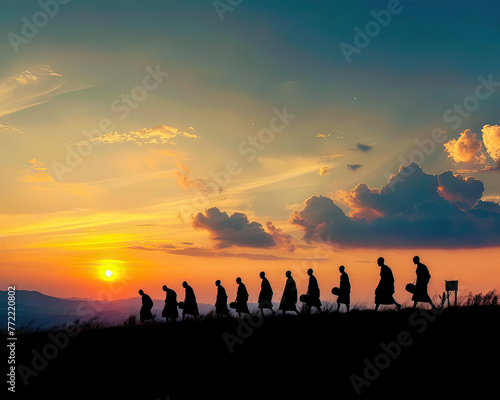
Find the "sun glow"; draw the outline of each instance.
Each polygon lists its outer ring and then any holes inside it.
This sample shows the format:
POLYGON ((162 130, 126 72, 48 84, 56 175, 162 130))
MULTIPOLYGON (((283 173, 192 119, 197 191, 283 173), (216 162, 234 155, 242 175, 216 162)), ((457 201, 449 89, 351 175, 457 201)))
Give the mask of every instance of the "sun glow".
POLYGON ((123 270, 125 263, 124 261, 118 260, 104 259, 106 260, 99 260, 97 263, 97 270, 98 276, 102 279, 107 281, 116 280, 121 275, 123 275, 123 270))

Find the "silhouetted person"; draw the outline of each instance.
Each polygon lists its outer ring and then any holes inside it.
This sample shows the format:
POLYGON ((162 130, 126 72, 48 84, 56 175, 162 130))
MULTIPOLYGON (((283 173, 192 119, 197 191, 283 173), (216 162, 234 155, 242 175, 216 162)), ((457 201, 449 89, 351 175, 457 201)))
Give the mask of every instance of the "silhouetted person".
POLYGON ((428 284, 430 280, 431 276, 428 270, 427 266, 420 262, 420 258, 416 255, 413 259, 413 263, 417 265, 416 272, 417 277, 416 279, 415 290, 412 297, 414 304, 413 308, 416 308, 418 302, 426 302, 430 304, 432 308, 436 308, 428 294, 428 284))
POLYGON ((291 271, 286 271, 285 275, 287 278, 283 294, 281 300, 279 308, 285 314, 286 311, 292 311, 298 314, 297 310, 296 305, 298 298, 296 283, 292 277, 291 271))
POLYGON ((320 291, 319 286, 316 278, 313 274, 313 269, 308 269, 307 273, 309 276, 309 280, 306 306, 309 313, 312 307, 316 307, 321 314, 322 310, 321 311, 320 291))
POLYGON ((214 283, 217 287, 217 294, 215 306, 215 311, 218 316, 221 317, 225 315, 229 315, 229 311, 227 305, 227 301, 228 297, 225 289, 221 284, 221 282, 222 281, 218 280, 214 283))
POLYGON ((184 321, 186 315, 192 315, 196 321, 199 314, 196 298, 192 287, 188 285, 186 281, 181 284, 185 289, 185 296, 183 312, 182 319, 184 321))
POLYGON ((153 316, 151 311, 153 307, 153 302, 150 296, 144 293, 142 289, 138 291, 142 298, 142 305, 140 311, 140 319, 143 324, 147 320, 152 320, 154 324, 155 323, 154 316, 153 316))
POLYGON ((259 275, 262 280, 261 289, 258 300, 259 305, 258 306, 263 317, 265 312, 263 312, 264 308, 271 309, 273 316, 275 313, 273 307, 272 301, 273 293, 271 286, 268 280, 265 276, 265 272, 261 271, 259 275))
POLYGON ((246 287, 242 282, 241 278, 239 277, 235 280, 238 285, 236 300, 236 312, 238 312, 238 315, 241 319, 241 313, 243 313, 250 314, 247 303, 249 298, 249 294, 248 293, 246 287))
POLYGON ((166 318, 167 323, 170 319, 173 323, 177 319, 179 315, 177 307, 178 303, 177 302, 177 295, 175 291, 169 288, 165 285, 161 288, 166 292, 165 305, 162 312, 162 317, 166 318))
POLYGON ((384 258, 381 257, 376 261, 380 268, 380 280, 378 285, 375 291, 375 302, 376 306, 375 309, 376 312, 381 304, 388 304, 386 305, 394 304, 397 306, 398 312, 401 308, 401 304, 397 303, 393 296, 395 292, 394 277, 392 271, 384 262, 384 258))
POLYGON ((337 301, 338 306, 337 311, 341 310, 340 309, 340 304, 344 304, 347 308, 347 312, 349 312, 350 306, 350 297, 351 287, 349 277, 345 271, 345 267, 343 265, 338 268, 341 274, 340 280, 339 293, 337 301))

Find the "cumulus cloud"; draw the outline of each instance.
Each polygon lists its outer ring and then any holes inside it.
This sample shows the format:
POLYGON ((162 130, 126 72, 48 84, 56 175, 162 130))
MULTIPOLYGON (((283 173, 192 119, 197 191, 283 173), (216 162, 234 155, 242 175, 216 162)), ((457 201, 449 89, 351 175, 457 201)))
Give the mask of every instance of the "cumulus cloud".
POLYGON ((483 138, 483 142, 487 152, 490 157, 494 160, 495 164, 494 169, 500 169, 500 126, 498 125, 490 126, 492 125, 486 125, 482 128, 483 138))
POLYGON ((245 214, 236 212, 229 216, 226 212, 222 212, 216 207, 206 209, 205 214, 199 213, 193 218, 193 227, 197 229, 204 229, 210 231, 210 237, 217 242, 216 248, 220 249, 235 246, 242 247, 265 248, 280 248, 292 253, 295 249, 292 237, 279 228, 277 228, 270 222, 267 223, 268 233, 260 223, 254 221, 250 222, 245 214))
POLYGON ((275 242, 277 247, 282 249, 288 252, 294 252, 296 247, 295 246, 295 242, 291 235, 286 233, 280 228, 275 227, 272 222, 267 222, 266 227, 269 233, 272 237, 275 242))
POLYGON ((292 223, 302 227, 305 241, 327 241, 349 247, 412 248, 426 247, 434 248, 481 247, 500 245, 500 205, 494 202, 481 200, 484 189, 482 182, 473 178, 456 175, 449 171, 436 175, 426 174, 417 164, 413 163, 402 168, 397 175, 393 176, 388 184, 381 189, 371 189, 365 184, 361 184, 341 197, 350 210, 348 215, 330 198, 322 196, 313 196, 305 201, 303 210, 292 212, 290 219, 292 223))
POLYGON ((460 133, 460 137, 457 139, 453 139, 443 144, 447 153, 449 158, 451 158, 456 162, 461 162, 469 164, 486 164, 486 158, 482 151, 482 144, 481 140, 477 139, 476 134, 469 129, 468 129, 460 133))
POLYGON ((179 137, 184 137, 190 139, 197 139, 201 137, 191 132, 184 132, 174 127, 163 124, 150 128, 143 128, 139 130, 126 133, 113 132, 109 132, 101 136, 92 139, 88 141, 75 142, 67 143, 68 146, 81 146, 86 145, 90 142, 97 145, 101 145, 128 142, 134 143, 140 146, 147 144, 176 144, 175 139, 179 137))
POLYGON ((347 164, 347 169, 351 171, 355 172, 359 169, 363 167, 363 165, 359 164, 347 164))
POLYGON ((354 148, 349 149, 351 150, 358 151, 367 152, 373 149, 374 146, 372 145, 365 144, 361 143, 357 143, 354 148))
POLYGON ((218 208, 214 207, 206 210, 205 214, 199 213, 194 217, 193 224, 194 228, 208 230, 212 239, 218 242, 216 248, 223 248, 232 246, 249 247, 256 247, 267 248, 276 246, 276 243, 271 235, 265 231, 260 223, 256 222, 250 222, 245 214, 236 212, 230 216, 225 212, 221 212, 218 208))

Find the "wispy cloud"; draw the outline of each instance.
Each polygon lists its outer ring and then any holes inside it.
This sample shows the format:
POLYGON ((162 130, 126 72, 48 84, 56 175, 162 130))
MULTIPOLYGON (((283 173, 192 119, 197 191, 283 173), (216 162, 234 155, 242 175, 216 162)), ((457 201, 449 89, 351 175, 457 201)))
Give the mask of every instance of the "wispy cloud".
POLYGON ((190 139, 198 139, 201 137, 193 133, 181 131, 177 128, 163 124, 150 128, 143 128, 136 131, 130 131, 126 133, 113 132, 109 132, 103 135, 87 141, 65 143, 68 146, 81 146, 86 145, 90 142, 97 145, 101 145, 128 142, 137 144, 138 146, 142 146, 146 144, 176 144, 175 139, 179 137, 182 137, 190 139))
POLYGON ((54 72, 49 65, 37 65, 19 73, 9 76, 0 83, 0 117, 46 102, 58 94, 65 93, 61 89, 69 80, 58 73, 54 72))
POLYGON ((55 182, 54 178, 46 172, 48 168, 41 162, 36 160, 36 157, 28 161, 30 165, 26 173, 24 180, 26 182, 55 182))
POLYGON ((23 131, 17 128, 5 125, 0 124, 0 133, 9 134, 15 134, 24 133, 23 131))
POLYGON ((174 245, 170 243, 154 242, 145 242, 141 244, 128 247, 129 249, 151 251, 161 251, 169 254, 186 256, 207 258, 208 257, 218 257, 241 258, 262 261, 271 260, 288 260, 294 258, 283 256, 277 256, 272 254, 252 253, 236 253, 224 251, 216 251, 202 247, 182 247, 174 245))

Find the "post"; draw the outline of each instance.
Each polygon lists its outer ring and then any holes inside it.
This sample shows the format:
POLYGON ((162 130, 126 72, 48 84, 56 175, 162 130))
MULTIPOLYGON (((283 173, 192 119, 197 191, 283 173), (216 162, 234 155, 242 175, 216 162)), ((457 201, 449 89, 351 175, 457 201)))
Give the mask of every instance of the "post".
POLYGON ((458 280, 453 281, 449 281, 445 280, 445 288, 448 294, 448 307, 450 303, 449 298, 449 293, 450 291, 454 291, 455 293, 455 307, 457 307, 457 300, 458 284, 458 280))

